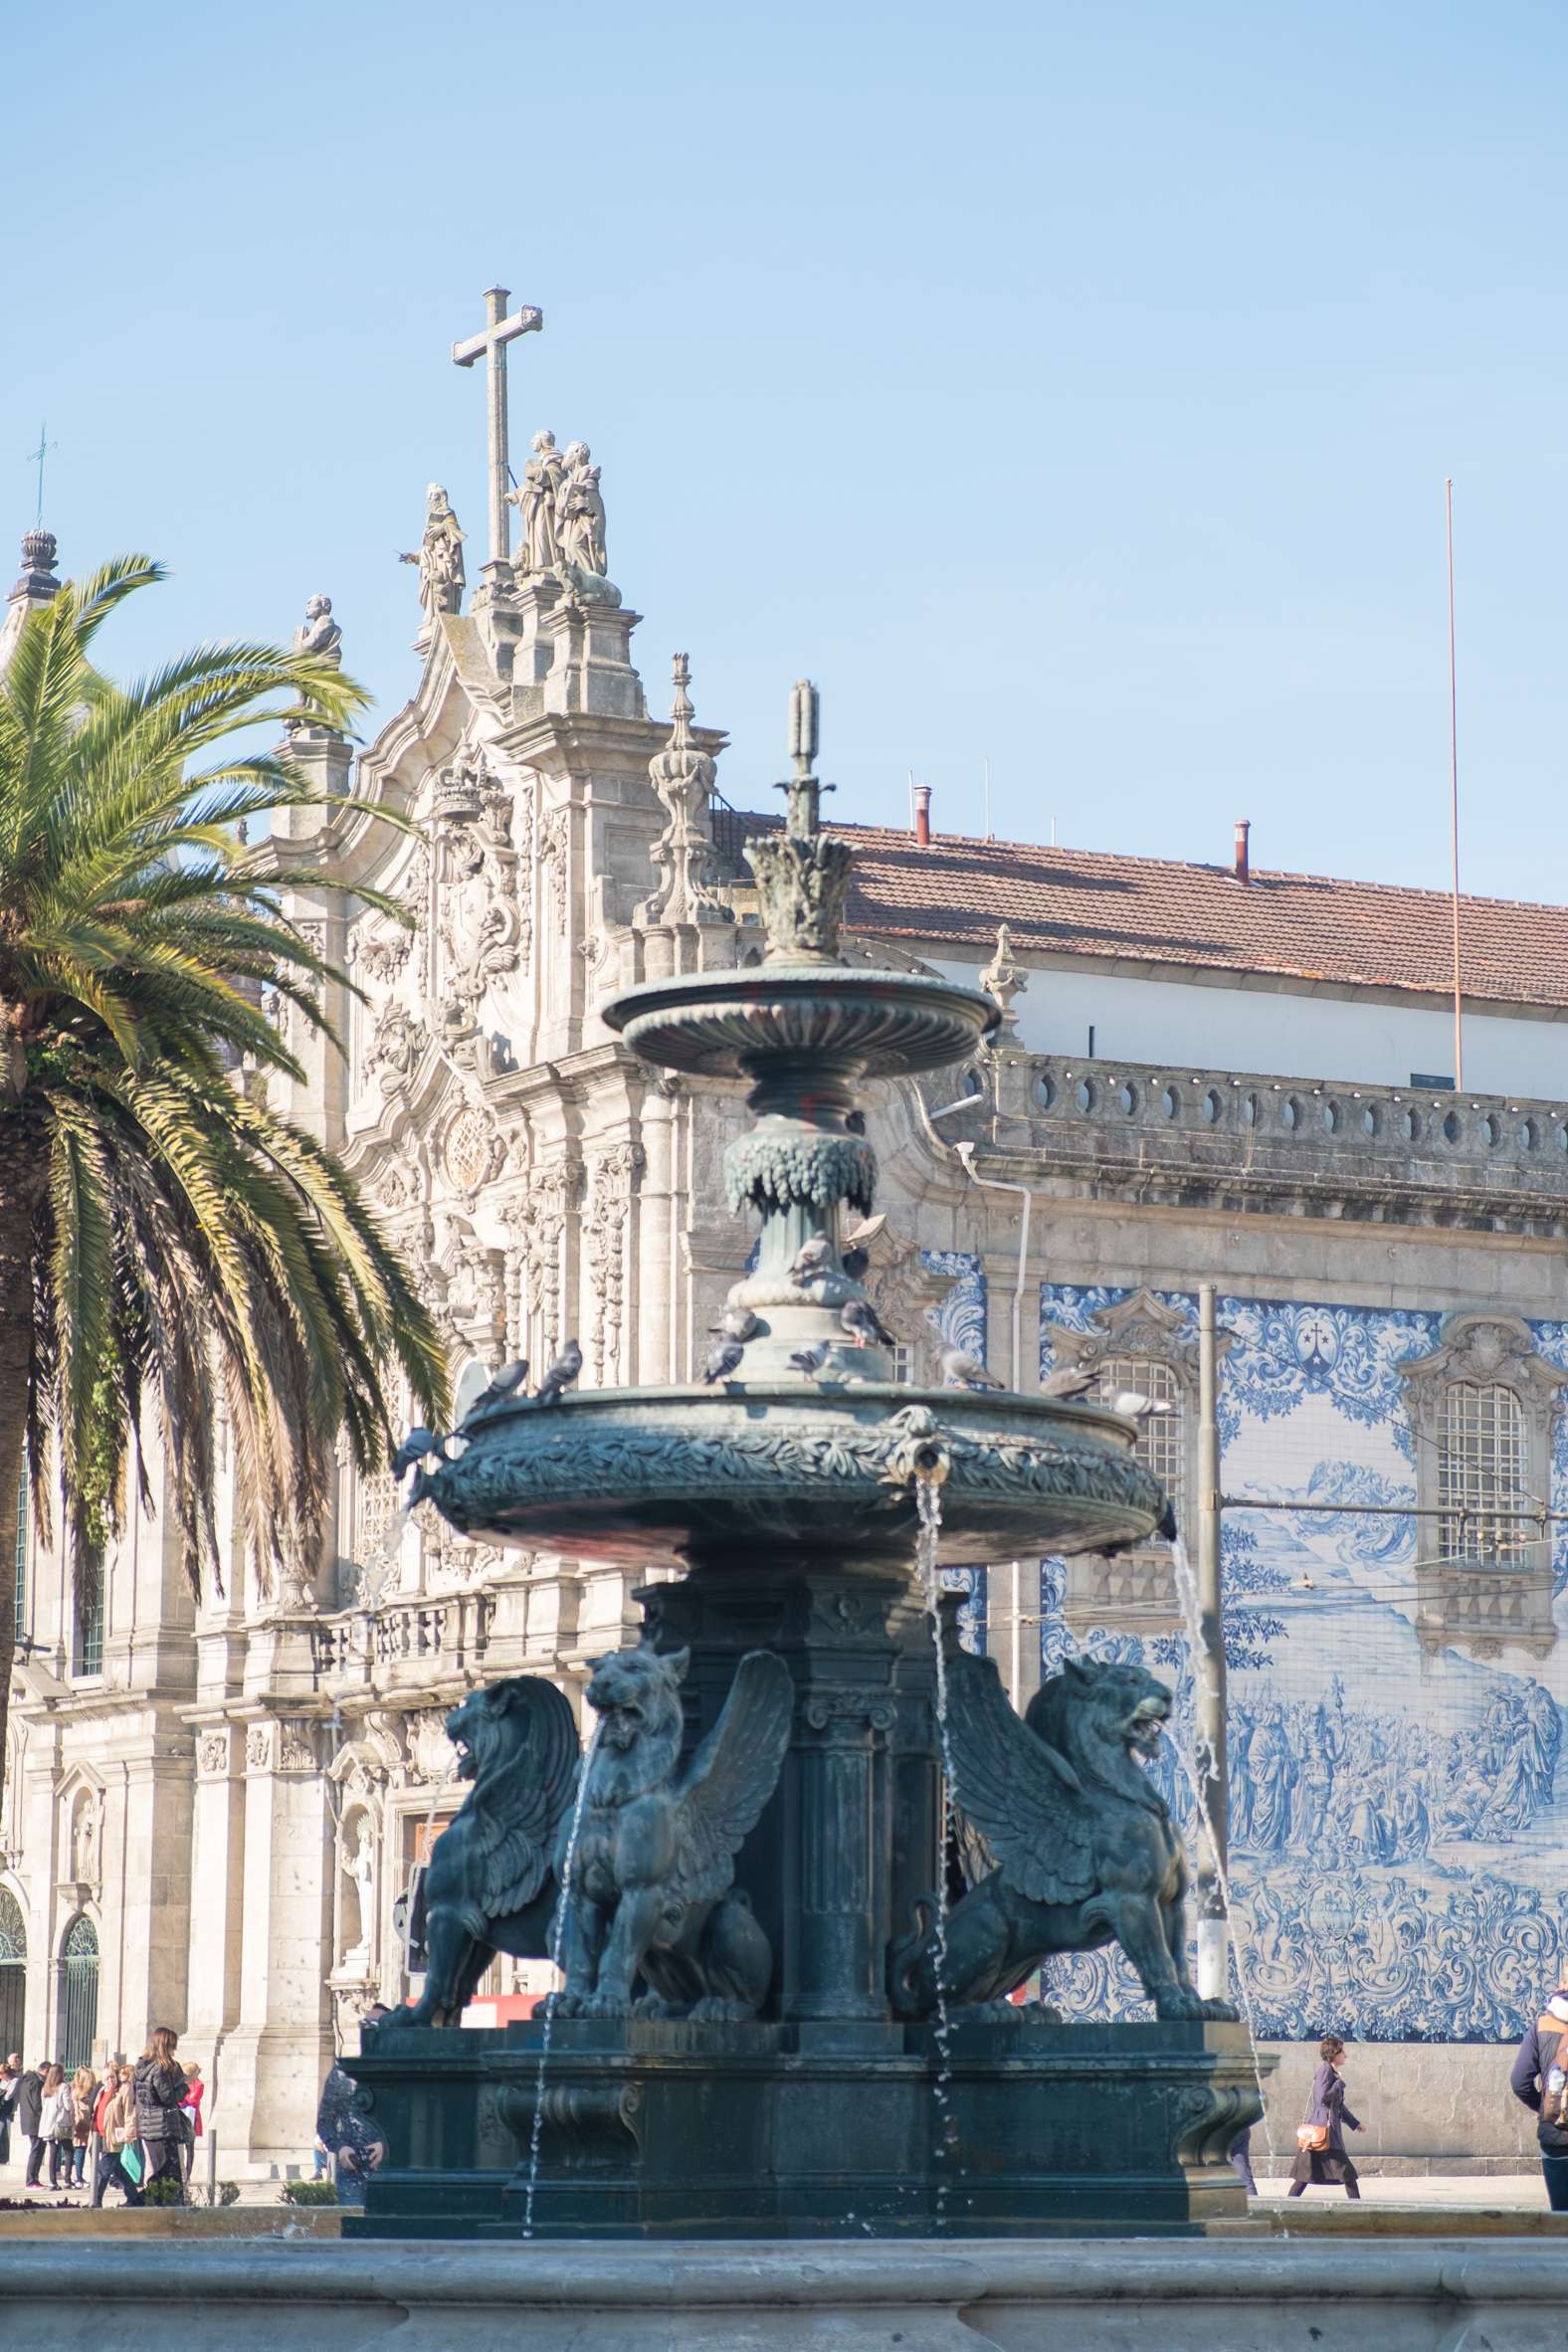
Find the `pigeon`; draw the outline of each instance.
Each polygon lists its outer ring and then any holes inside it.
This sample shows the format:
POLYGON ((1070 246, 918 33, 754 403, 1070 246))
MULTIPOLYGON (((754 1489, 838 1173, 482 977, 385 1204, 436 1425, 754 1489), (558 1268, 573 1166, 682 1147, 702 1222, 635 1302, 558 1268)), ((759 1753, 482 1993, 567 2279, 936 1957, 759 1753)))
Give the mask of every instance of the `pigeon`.
POLYGON ((1050 1372, 1041 1384, 1041 1395, 1058 1399, 1070 1399, 1083 1396, 1095 1386, 1096 1375, 1092 1371, 1072 1365, 1064 1365, 1050 1372))
POLYGON ((842 1252, 841 1263, 845 1275, 853 1281, 860 1282, 870 1268, 870 1251, 863 1247, 853 1247, 842 1252))
POLYGON ((862 1348, 872 1340, 888 1347, 897 1344, 869 1301, 862 1298, 852 1298, 843 1305, 840 1318, 842 1326, 862 1348))
POLYGON ((957 1347, 942 1350, 940 1361, 944 1385, 972 1390, 999 1389, 1004 1385, 992 1375, 980 1359, 957 1347))
POLYGON ((394 1478, 401 1480, 405 1473, 431 1454, 441 1452, 444 1442, 437 1434, 424 1427, 417 1427, 410 1430, 393 1457, 391 1466, 394 1478))
POLYGON ((1173 1404, 1136 1391, 1118 1391, 1110 1401, 1112 1411, 1140 1421, 1155 1417, 1169 1415, 1176 1411, 1173 1404))
POLYGON ((833 1252, 831 1243, 826 1235, 820 1233, 813 1236, 800 1248, 790 1266, 789 1273, 797 1281, 805 1281, 821 1277, 830 1272, 833 1252))
POLYGON ((820 1342, 792 1352, 789 1358, 790 1366, 808 1378, 814 1378, 820 1373, 830 1353, 829 1343, 820 1342))
POLYGON ((760 1320, 748 1307, 728 1306, 718 1325, 708 1327, 711 1336, 734 1340, 744 1345, 756 1337, 761 1328, 760 1320))
POLYGON ((466 1429, 521 1388, 527 1376, 528 1364, 526 1359, 517 1359, 500 1366, 469 1410, 461 1427, 466 1429))
POLYGON ((744 1353, 743 1343, 734 1338, 725 1338, 708 1351, 701 1375, 703 1382, 709 1385, 729 1379, 739 1367, 744 1353))
POLYGON ((575 1338, 569 1338, 550 1363, 536 1393, 535 1403, 542 1406, 554 1405, 565 1388, 577 1380, 583 1360, 581 1347, 575 1338))

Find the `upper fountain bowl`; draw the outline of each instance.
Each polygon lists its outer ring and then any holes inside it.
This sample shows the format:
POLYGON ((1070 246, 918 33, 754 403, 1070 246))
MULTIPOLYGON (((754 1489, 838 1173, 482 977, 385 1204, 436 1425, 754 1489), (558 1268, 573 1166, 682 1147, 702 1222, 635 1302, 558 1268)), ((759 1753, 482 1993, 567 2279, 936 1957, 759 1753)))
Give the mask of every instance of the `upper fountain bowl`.
POLYGON ((987 996, 938 978, 819 960, 782 961, 640 985, 601 1006, 601 1016, 640 1057, 657 1066, 714 1078, 742 1078, 801 1064, 843 1079, 904 1076, 936 1069, 967 1057, 998 1026, 999 1009, 987 996))
POLYGON ((958 1566, 1060 1551, 1110 1549, 1150 1536, 1166 1507, 1162 1488, 1134 1455, 1135 1425, 1105 1409, 999 1391, 923 1390, 878 1381, 764 1380, 714 1385, 596 1390, 567 1395, 548 1408, 524 1400, 492 1411, 472 1431, 460 1455, 422 1479, 419 1488, 462 1533, 637 1566, 829 1553, 847 1568, 911 1563, 916 1525, 916 1486, 922 1476, 942 1483, 942 1562, 958 1566))

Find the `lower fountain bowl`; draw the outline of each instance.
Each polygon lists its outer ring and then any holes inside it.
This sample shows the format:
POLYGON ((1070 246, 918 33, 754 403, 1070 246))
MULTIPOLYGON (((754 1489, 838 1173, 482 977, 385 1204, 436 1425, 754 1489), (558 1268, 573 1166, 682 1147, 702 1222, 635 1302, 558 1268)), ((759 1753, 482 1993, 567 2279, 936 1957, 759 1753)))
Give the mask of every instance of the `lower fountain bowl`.
POLYGON ((941 1485, 943 1565, 971 1565, 1061 1551, 1103 1550, 1143 1540, 1153 1532, 1166 1505, 1163 1490, 1133 1453, 1135 1426, 1104 1409, 1004 1392, 922 1390, 882 1382, 734 1382, 717 1386, 579 1391, 544 1409, 526 1401, 498 1410, 472 1433, 460 1456, 421 1480, 421 1491, 461 1533, 634 1566, 732 1557, 737 1546, 762 1554, 828 1551, 850 1566, 910 1561, 917 1527, 916 1488, 921 1477, 941 1485))

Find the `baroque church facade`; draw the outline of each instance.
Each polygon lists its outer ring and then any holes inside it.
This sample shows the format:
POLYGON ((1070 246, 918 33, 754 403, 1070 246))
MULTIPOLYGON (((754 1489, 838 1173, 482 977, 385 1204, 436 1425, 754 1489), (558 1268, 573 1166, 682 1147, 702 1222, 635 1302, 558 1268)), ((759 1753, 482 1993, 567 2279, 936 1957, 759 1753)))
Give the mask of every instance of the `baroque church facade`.
MULTIPOLYGON (((923 814, 910 832, 844 823, 857 851, 852 953, 979 982, 1004 1008, 998 1041, 972 1068, 876 1088, 869 1123, 881 1168, 869 1279, 908 1380, 933 1384, 952 1341, 1025 1389, 1065 1362, 1168 1404, 1141 1443, 1184 1512, 1195 1494, 1196 1287, 1220 1285, 1234 1885, 1241 1958, 1261 2031, 1291 2050, 1330 2028, 1377 2045, 1384 2162, 1510 2161, 1517 2136, 1489 2079, 1568 1941, 1560 1771, 1568 1502, 1568 946, 1557 910, 1469 903, 1468 1061, 1487 1090, 1461 1091, 1445 1067, 1445 902, 1424 893, 1253 871, 1243 834, 1226 864, 1187 866, 946 836, 923 814), (1440 2117, 1419 2094, 1438 2040, 1473 2069, 1440 2117)), ((429 498, 416 690, 359 757, 333 732, 300 727, 290 748, 346 807, 291 812, 272 844, 286 877, 326 865, 349 886, 288 885, 291 914, 360 990, 329 1007, 347 1053, 296 1026, 302 1085, 239 1072, 340 1154, 412 1261, 447 1339, 461 1412, 496 1362, 580 1338, 584 1384, 689 1381, 753 1238, 723 1202, 722 1153, 743 1122, 741 1089, 647 1071, 597 1019, 596 1005, 632 982, 760 958, 743 840, 777 817, 737 813, 716 787, 723 736, 695 719, 686 657, 676 657, 671 710, 652 712, 631 645, 638 620, 609 579, 597 468, 539 436, 520 490, 521 550, 493 552, 471 596, 446 492, 429 498), (366 906, 354 884, 391 895, 411 924, 366 906)), ((207 2072, 223 2173, 264 2178, 307 2161, 319 2080, 369 2003, 409 1995, 409 1883, 462 1795, 443 1716, 475 1684, 521 1671, 553 1675, 577 1706, 590 1662, 635 1626, 633 1578, 611 1565, 471 1543, 345 1464, 318 1557, 272 1586, 236 1547, 219 1593, 192 1607, 160 1519, 138 1519, 102 1563, 74 1562, 25 1533, 16 1566, 22 1634, 0 1828, 0 2043, 70 2058, 138 2048, 150 2023, 170 2022, 207 2072)), ((1116 1648, 1191 1687, 1169 1552, 1159 1545, 1120 1559, 1001 1563, 976 1579, 968 1637, 991 1647, 1018 1701, 1075 1647, 1116 1648)), ((1076 2015, 1125 2009, 1133 1994, 1112 1955, 1058 1969, 1051 1995, 1076 2015)), ((481 1992, 487 2020, 538 1987, 537 1969, 501 1960, 481 1992)), ((304 626, 330 652, 337 632, 316 598, 304 626)), ((34 562, 12 607, 53 591, 34 562)))

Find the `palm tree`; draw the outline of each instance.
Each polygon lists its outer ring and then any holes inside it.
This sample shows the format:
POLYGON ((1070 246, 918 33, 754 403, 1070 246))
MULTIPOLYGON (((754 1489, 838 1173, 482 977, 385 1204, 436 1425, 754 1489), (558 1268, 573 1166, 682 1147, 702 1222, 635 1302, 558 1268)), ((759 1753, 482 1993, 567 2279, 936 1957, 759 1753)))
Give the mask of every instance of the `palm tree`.
MULTIPOLYGON (((285 916, 268 851, 244 849, 247 823, 323 797, 282 754, 248 752, 228 739, 262 721, 302 715, 340 725, 367 697, 320 660, 258 644, 203 646, 126 689, 107 683, 89 660, 97 629, 128 595, 163 576, 149 559, 116 559, 28 615, 0 685, 0 1774, 16 1632, 12 1565, 25 1469, 43 1528, 58 1485, 66 1535, 84 1569, 149 1489, 140 1468, 142 1418, 155 1414, 167 1468, 165 1486, 192 1591, 220 1584, 215 1505, 218 1407, 227 1407, 242 1527, 264 1580, 313 1561, 340 1428, 361 1470, 378 1467, 391 1436, 382 1382, 399 1366, 424 1419, 439 1427, 447 1380, 433 1323, 348 1176, 309 1135, 266 1107, 261 1086, 236 1083, 237 1066, 303 1076, 262 1005, 265 988, 324 1027, 320 988, 339 979, 285 916), (139 1497, 126 1494, 133 1436, 139 1497)), ((292 871, 291 882, 331 883, 330 874, 292 871)))

